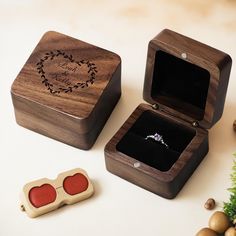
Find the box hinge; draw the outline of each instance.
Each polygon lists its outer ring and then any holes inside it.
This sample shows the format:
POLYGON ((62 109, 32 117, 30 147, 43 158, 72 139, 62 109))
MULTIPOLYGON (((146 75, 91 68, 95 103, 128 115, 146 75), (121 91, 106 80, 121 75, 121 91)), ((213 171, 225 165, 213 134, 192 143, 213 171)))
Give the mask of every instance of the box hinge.
POLYGON ((159 108, 161 107, 157 104, 152 104, 152 109, 157 110, 161 109, 159 108))
MULTIPOLYGON (((165 112, 165 113, 170 115, 173 116, 173 114, 172 114, 169 112, 168 112, 160 107, 159 104, 154 103, 154 104, 151 105, 152 109, 157 110, 159 110, 165 112)), ((192 121, 192 123, 191 123, 193 127, 199 127, 199 122, 197 121, 192 121)), ((189 121, 188 120, 184 120, 182 117, 181 119, 189 123, 189 121)))

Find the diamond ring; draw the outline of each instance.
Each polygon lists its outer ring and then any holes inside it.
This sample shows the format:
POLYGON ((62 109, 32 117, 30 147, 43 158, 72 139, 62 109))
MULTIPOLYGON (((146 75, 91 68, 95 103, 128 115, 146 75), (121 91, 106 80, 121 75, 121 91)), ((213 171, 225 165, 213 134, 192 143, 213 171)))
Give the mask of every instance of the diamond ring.
POLYGON ((157 133, 153 134, 155 135, 148 135, 145 139, 145 140, 152 139, 156 141, 156 142, 160 142, 162 144, 168 149, 169 147, 164 141, 162 135, 161 135, 157 133))

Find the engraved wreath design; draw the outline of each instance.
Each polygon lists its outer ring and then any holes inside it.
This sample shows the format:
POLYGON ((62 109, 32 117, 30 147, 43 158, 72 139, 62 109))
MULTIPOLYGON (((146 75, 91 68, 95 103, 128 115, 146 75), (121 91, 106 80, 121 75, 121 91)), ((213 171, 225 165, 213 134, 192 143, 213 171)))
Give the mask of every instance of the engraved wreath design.
POLYGON ((45 56, 41 58, 39 62, 36 64, 38 73, 40 76, 42 80, 42 82, 52 94, 59 94, 62 92, 66 93, 71 92, 75 89, 81 88, 85 88, 89 86, 89 84, 93 84, 96 77, 97 69, 96 65, 87 60, 84 60, 76 61, 71 54, 69 55, 64 52, 60 50, 55 50, 57 51, 52 51, 45 53, 45 56), (56 57, 58 57, 61 56, 66 59, 70 61, 72 63, 76 63, 78 66, 87 65, 88 69, 88 79, 84 82, 79 82, 73 85, 74 86, 69 86, 65 88, 59 87, 58 89, 54 89, 52 83, 50 83, 50 82, 46 76, 46 74, 44 68, 44 63, 48 60, 52 60, 56 57))

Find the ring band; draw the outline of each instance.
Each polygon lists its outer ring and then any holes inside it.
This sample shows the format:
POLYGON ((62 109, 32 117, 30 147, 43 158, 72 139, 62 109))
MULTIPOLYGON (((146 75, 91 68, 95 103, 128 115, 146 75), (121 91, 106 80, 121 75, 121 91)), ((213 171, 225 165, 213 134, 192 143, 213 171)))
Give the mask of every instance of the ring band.
POLYGON ((164 141, 162 136, 160 134, 156 133, 153 135, 148 135, 145 139, 145 140, 152 139, 157 142, 160 142, 162 144, 168 149, 169 147, 164 141))

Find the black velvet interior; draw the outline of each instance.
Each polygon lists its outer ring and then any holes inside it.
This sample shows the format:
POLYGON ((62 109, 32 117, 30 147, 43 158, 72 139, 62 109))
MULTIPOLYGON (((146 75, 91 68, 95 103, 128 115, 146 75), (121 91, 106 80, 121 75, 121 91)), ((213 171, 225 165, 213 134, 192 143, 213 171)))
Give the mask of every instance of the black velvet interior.
POLYGON ((151 95, 154 100, 157 100, 157 103, 161 103, 165 105, 169 106, 195 119, 200 120, 204 117, 205 107, 208 91, 210 79, 210 73, 206 70, 198 66, 181 59, 162 51, 157 51, 155 57, 154 75, 153 79, 151 95))
POLYGON ((161 171, 168 171, 171 167, 176 161, 195 135, 195 131, 189 128, 183 126, 165 118, 150 111, 144 111, 141 115, 120 141, 117 145, 117 150, 140 161, 161 171), (169 148, 167 148, 161 143, 151 139, 145 140, 146 136, 155 134, 155 133, 162 134, 164 142, 168 144, 169 148))

